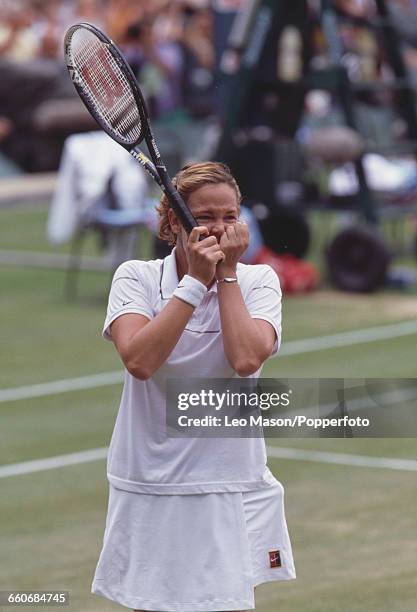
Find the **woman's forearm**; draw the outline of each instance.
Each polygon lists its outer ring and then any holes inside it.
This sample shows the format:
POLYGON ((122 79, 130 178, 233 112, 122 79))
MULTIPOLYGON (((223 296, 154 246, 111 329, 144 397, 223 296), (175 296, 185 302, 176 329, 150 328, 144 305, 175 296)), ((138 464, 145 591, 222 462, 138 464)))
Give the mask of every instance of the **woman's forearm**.
POLYGON ((258 324, 257 320, 253 319, 248 312, 238 283, 218 283, 218 290, 219 306, 225 354, 232 368, 241 376, 247 376, 256 372, 271 353, 272 348, 270 334, 266 336, 258 324))
POLYGON ((194 310, 192 306, 174 296, 163 310, 153 319, 138 330, 118 348, 124 363, 129 372, 136 377, 143 380, 150 378, 153 374, 166 360, 178 342, 194 310))

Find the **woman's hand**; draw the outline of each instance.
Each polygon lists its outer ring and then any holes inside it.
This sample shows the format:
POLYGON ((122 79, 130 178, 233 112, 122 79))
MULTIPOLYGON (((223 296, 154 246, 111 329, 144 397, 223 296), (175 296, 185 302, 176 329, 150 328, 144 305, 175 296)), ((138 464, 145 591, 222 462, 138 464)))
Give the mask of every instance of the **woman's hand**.
POLYGON ((227 277, 235 276, 237 264, 247 248, 249 244, 249 233, 246 223, 238 221, 238 222, 227 226, 225 231, 221 237, 219 246, 224 255, 224 259, 217 264, 216 271, 216 278, 221 279, 227 277))
POLYGON ((225 256, 215 236, 208 236, 199 241, 200 236, 208 233, 207 227, 200 226, 192 229, 187 242, 186 253, 188 264, 188 274, 208 286, 215 276, 217 264, 224 259, 225 256))

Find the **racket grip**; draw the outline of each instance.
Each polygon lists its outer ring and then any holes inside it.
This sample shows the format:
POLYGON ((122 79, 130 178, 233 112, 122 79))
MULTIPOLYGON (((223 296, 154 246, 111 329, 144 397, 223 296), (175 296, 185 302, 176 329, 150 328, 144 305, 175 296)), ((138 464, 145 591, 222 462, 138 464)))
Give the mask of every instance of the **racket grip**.
POLYGON ((197 226, 198 224, 188 207, 178 192, 174 189, 170 189, 165 192, 173 209, 176 215, 180 221, 184 228, 187 233, 189 234, 193 228, 197 226))

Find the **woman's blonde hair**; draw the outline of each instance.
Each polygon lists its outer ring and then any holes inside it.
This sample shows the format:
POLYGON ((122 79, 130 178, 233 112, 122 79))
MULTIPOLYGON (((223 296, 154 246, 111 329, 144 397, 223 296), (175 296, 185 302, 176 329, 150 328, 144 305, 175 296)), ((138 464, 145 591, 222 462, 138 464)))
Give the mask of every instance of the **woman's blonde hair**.
MULTIPOLYGON (((188 204, 188 199, 193 192, 202 187, 211 184, 228 184, 233 188, 236 194, 238 207, 240 206, 241 198, 240 190, 229 168, 225 164, 218 162, 200 162, 184 166, 173 178, 173 183, 183 200, 188 204)), ((172 230, 168 216, 169 204, 168 199, 164 193, 157 208, 159 217, 158 232, 158 237, 172 245, 176 244, 176 236, 172 230)))

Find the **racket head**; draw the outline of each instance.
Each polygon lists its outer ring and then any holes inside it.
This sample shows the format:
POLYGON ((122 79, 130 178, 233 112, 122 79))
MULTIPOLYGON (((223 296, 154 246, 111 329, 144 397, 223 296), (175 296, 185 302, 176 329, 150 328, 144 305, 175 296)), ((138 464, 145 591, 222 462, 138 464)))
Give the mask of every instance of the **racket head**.
POLYGON ((137 145, 143 140, 148 123, 148 115, 145 103, 132 70, 116 46, 106 35, 93 25, 86 23, 78 23, 70 27, 65 35, 64 46, 67 68, 74 85, 82 101, 100 126, 111 138, 129 150, 137 145))

